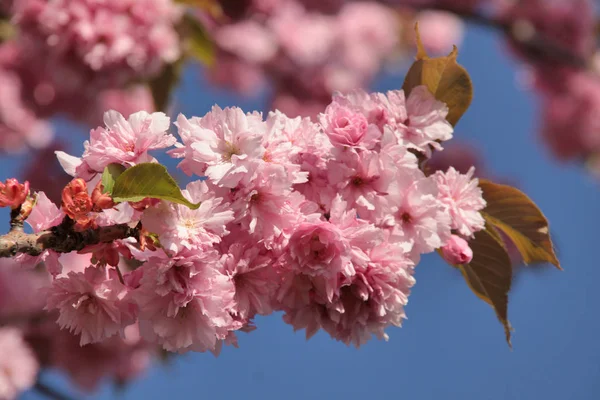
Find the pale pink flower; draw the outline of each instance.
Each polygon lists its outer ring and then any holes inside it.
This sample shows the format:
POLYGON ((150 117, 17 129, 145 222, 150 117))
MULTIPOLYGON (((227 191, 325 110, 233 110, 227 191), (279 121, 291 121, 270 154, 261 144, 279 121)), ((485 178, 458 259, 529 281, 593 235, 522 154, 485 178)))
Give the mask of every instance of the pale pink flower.
POLYGON ((35 384, 38 372, 40 367, 33 351, 25 341, 21 330, 11 327, 0 327, 0 354, 3 354, 0 358, 0 398, 9 400, 17 398, 20 393, 31 388, 35 384))
POLYGON ((451 166, 445 173, 439 171, 434 175, 437 182, 439 192, 438 198, 443 204, 447 206, 452 222, 451 227, 466 237, 471 237, 475 232, 484 228, 485 222, 480 212, 485 207, 486 203, 482 196, 482 190, 478 187, 479 180, 473 176, 475 170, 473 166, 466 174, 461 174, 451 166))
POLYGON ((402 91, 389 91, 386 96, 381 93, 377 94, 377 99, 386 108, 387 122, 401 139, 408 142, 410 146, 422 152, 429 157, 433 149, 441 150, 442 148, 438 141, 445 141, 452 138, 453 129, 451 124, 446 119, 448 108, 445 104, 435 99, 426 86, 416 86, 411 92, 407 100, 402 91))
POLYGON ((133 296, 140 308, 140 328, 142 336, 148 340, 161 344, 165 350, 184 352, 189 350, 218 352, 222 341, 228 337, 231 331, 241 328, 243 323, 234 321, 230 313, 234 311, 235 285, 229 277, 220 272, 221 266, 216 250, 184 258, 180 257, 171 259, 153 258, 144 266, 144 275, 140 282, 140 287, 133 292, 133 296))
POLYGON ((270 165, 279 165, 285 170, 290 180, 294 184, 307 182, 308 177, 308 172, 301 171, 300 161, 303 152, 307 150, 305 139, 311 140, 312 136, 318 134, 318 126, 312 123, 309 118, 290 118, 279 111, 269 113, 266 121, 267 127, 267 131, 263 138, 262 144, 265 149, 263 160, 270 165))
POLYGON ((214 193, 210 192, 205 182, 195 181, 188 184, 183 193, 191 202, 201 202, 200 208, 193 210, 184 205, 162 202, 157 207, 149 208, 145 211, 142 217, 143 226, 148 230, 157 234, 164 249, 176 254, 184 249, 200 249, 204 246, 209 246, 220 241, 222 237, 229 233, 225 226, 235 218, 228 203, 224 203, 222 198, 215 198, 214 193))
MULTIPOLYGON (((167 132, 169 128, 170 120, 164 113, 160 112, 150 114, 144 111, 140 111, 130 115, 127 120, 119 113, 115 111, 109 111, 104 114, 105 128, 98 128, 90 131, 90 141, 84 143, 85 150, 82 159, 89 169, 101 173, 105 167, 112 163, 118 163, 127 166, 132 166, 139 163, 150 162, 154 160, 148 153, 149 150, 163 149, 171 146, 176 142, 176 138, 167 132)), ((77 167, 77 173, 84 166, 77 167)))
POLYGON ((335 339, 358 347, 366 343, 373 335, 379 339, 389 340, 384 330, 390 326, 400 327, 405 316, 404 307, 407 303, 410 289, 414 284, 412 263, 399 248, 387 243, 373 248, 370 252, 370 262, 366 268, 358 270, 356 276, 346 285, 341 288, 340 295, 327 309, 320 321, 323 328, 335 339))
POLYGON ((233 195, 234 199, 231 206, 235 213, 236 221, 254 237, 262 239, 267 243, 286 231, 293 230, 294 224, 297 219, 298 210, 294 208, 294 201, 297 193, 292 194, 292 182, 286 173, 276 166, 264 162, 257 170, 255 175, 251 181, 247 182, 243 179, 241 187, 233 195))
POLYGON ((453 234, 448 241, 441 249, 442 254, 444 259, 449 263, 453 265, 462 265, 467 264, 472 261, 473 255, 473 251, 469 246, 468 242, 459 236, 453 234))
POLYGON ((81 335, 80 342, 82 346, 89 343, 99 342, 120 332, 128 325, 134 322, 135 306, 126 299, 127 288, 120 283, 115 271, 104 267, 94 267, 90 266, 82 273, 70 272, 66 277, 55 279, 48 292, 46 309, 51 310, 55 309, 59 311, 58 323, 62 329, 67 329, 74 334, 81 335))
POLYGON ((444 245, 450 236, 451 219, 444 205, 438 198, 438 189, 434 177, 426 178, 419 170, 411 174, 399 174, 395 182, 390 188, 387 198, 390 215, 382 221, 382 226, 391 226, 394 240, 412 245, 412 254, 416 255, 430 252, 444 245))
POLYGON ((268 29, 256 21, 252 20, 243 20, 239 22, 221 27, 215 32, 214 37, 217 44, 223 49, 237 55, 244 60, 253 63, 263 63, 268 61, 275 56, 278 49, 277 37, 268 29))
POLYGON ((382 205, 383 198, 387 193, 389 186, 393 181, 398 167, 392 163, 385 163, 386 158, 382 158, 377 152, 363 151, 356 153, 352 151, 344 151, 334 160, 328 164, 328 181, 348 204, 348 207, 357 209, 362 218, 366 219, 382 205))
POLYGON ((352 261, 352 249, 348 239, 343 236, 343 232, 335 225, 326 221, 317 221, 311 222, 307 221, 299 225, 291 237, 282 261, 282 265, 285 270, 291 271, 293 275, 302 275, 319 282, 324 288, 323 292, 330 301, 333 297, 335 292, 338 288, 339 275, 350 277, 356 273, 352 261))
POLYGON ((222 109, 215 105, 211 111, 201 118, 186 119, 183 115, 179 116, 176 124, 184 145, 177 144, 178 148, 168 152, 176 158, 186 158, 178 165, 186 174, 206 175, 215 185, 233 188, 237 185, 244 175, 252 172, 255 167, 255 161, 261 159, 264 153, 261 143, 266 126, 260 113, 244 114, 242 110, 236 107, 222 109))

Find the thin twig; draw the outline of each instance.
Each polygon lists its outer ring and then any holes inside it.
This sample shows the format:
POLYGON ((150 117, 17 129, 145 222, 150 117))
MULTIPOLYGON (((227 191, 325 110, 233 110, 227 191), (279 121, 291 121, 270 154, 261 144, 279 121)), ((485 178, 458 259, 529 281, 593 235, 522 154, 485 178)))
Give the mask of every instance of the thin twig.
POLYGON ((65 394, 60 392, 46 384, 38 380, 34 386, 34 389, 46 397, 50 399, 57 400, 76 400, 76 399, 65 394))

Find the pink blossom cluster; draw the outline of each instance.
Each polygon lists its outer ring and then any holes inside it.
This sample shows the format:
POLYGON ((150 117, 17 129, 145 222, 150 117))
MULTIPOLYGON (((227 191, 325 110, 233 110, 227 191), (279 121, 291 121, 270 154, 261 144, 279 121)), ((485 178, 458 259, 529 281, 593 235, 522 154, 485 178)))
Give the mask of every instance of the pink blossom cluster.
POLYGON ((86 247, 76 255, 60 255, 49 249, 38 257, 20 256, 19 263, 33 266, 45 260, 50 283, 45 295, 45 310, 55 314, 59 327, 78 336, 80 345, 101 345, 125 337, 132 326, 139 327, 140 341, 161 345, 166 351, 220 351, 223 344, 237 345, 235 332, 255 330, 253 317, 281 310, 287 323, 311 336, 321 329, 335 339, 359 347, 373 336, 387 339, 386 327, 401 326, 410 290, 414 283, 413 271, 421 255, 440 249, 448 262, 467 263, 473 257, 467 242, 485 223, 479 211, 486 205, 472 168, 465 175, 452 168, 427 175, 419 169, 419 160, 443 149, 443 143, 452 137, 453 128, 445 119, 449 109, 422 86, 414 88, 407 97, 403 90, 369 94, 359 90, 337 95, 316 120, 289 117, 277 110, 264 117, 259 113, 215 106, 204 117, 177 117, 178 139, 169 133, 170 119, 162 113, 137 112, 126 118, 112 110, 105 114, 105 126, 93 130, 81 158, 57 152, 61 165, 75 179, 64 188, 60 209, 41 192, 27 221, 36 233, 63 223, 67 217, 81 229, 119 224, 142 227, 138 240, 131 238, 86 247), (105 167, 114 162, 127 167, 156 161, 148 152, 162 150, 179 160, 179 169, 194 178, 181 193, 190 201, 201 205, 196 209, 159 199, 114 204, 101 190, 100 176, 105 167), (87 257, 87 261, 74 268, 68 257, 87 257))
POLYGON ((26 48, 27 53, 35 57, 43 56, 46 63, 59 65, 79 74, 81 78, 94 74, 94 81, 105 81, 109 85, 119 85, 132 79, 152 75, 159 71, 163 64, 175 61, 180 55, 179 39, 173 25, 181 16, 180 10, 169 0, 106 0, 101 2, 93 0, 58 0, 54 1, 36 0, 17 0, 13 6, 13 21, 20 31, 21 45, 26 48))
MULTIPOLYGON (((80 346, 80 339, 69 332, 61 329, 55 322, 59 316, 57 312, 47 313, 43 310, 52 281, 50 275, 42 269, 25 269, 23 264, 16 260, 0 259, 0 337, 0 390, 0 399, 16 399, 21 392, 31 388, 35 384, 40 368, 53 368, 65 373, 78 388, 90 392, 98 388, 99 384, 108 378, 118 383, 123 384, 137 377, 147 368, 158 353, 157 347, 145 341, 140 337, 138 324, 129 325, 125 328, 123 337, 116 336, 99 343, 80 346)), ((86 267, 90 265, 91 255, 72 253, 60 255, 60 261, 65 267, 65 274, 84 272, 86 267)))
POLYGON ((316 116, 327 104, 333 91, 367 87, 399 44, 401 22, 395 11, 386 6, 366 1, 353 2, 337 1, 298 1, 294 0, 266 1, 255 0, 247 3, 245 7, 239 4, 228 8, 228 2, 221 2, 230 19, 213 23, 210 30, 219 49, 215 65, 208 72, 209 78, 215 83, 233 88, 243 93, 250 93, 260 88, 268 81, 274 92, 271 107, 291 115, 316 116))
MULTIPOLYGON (((516 55, 526 63, 526 74, 529 86, 535 89, 540 99, 541 116, 540 133, 545 143, 560 160, 588 158, 600 152, 600 119, 597 111, 600 107, 600 80, 598 76, 599 69, 591 65, 592 71, 586 71, 568 66, 569 56, 550 51, 548 56, 529 52, 517 41, 511 44, 511 48, 516 55)), ((522 41, 526 42, 539 35, 552 45, 583 60, 591 60, 596 50, 596 15, 592 0, 528 0, 524 1, 496 0, 496 18, 513 24, 515 35, 522 41)))
POLYGON ((95 126, 99 123, 98 118, 105 109, 116 109, 127 114, 141 110, 153 111, 154 107, 149 90, 138 82, 151 78, 161 71, 163 66, 178 59, 181 53, 181 42, 174 28, 183 11, 170 0, 75 1, 16 0, 5 11, 11 19, 16 35, 0 44, 0 83, 3 88, 0 98, 0 150, 13 152, 30 148, 44 148, 51 143, 53 132, 46 119, 59 115, 64 115, 76 121, 95 126))

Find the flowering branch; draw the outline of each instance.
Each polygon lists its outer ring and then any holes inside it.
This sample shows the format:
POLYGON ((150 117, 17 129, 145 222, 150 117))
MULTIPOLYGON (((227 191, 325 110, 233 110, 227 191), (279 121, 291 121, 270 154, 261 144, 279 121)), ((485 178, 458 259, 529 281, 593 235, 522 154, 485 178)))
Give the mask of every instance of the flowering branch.
MULTIPOLYGON (((496 18, 483 15, 472 10, 464 9, 447 5, 448 4, 436 4, 424 6, 414 5, 402 5, 411 7, 418 11, 429 10, 441 11, 451 13, 463 19, 484 27, 490 28, 499 31, 505 35, 512 41, 516 43, 527 53, 542 62, 561 64, 586 70, 589 66, 589 61, 570 49, 557 44, 557 43, 534 29, 525 21, 513 20, 503 20, 496 18)), ((390 0, 379 0, 382 4, 398 3, 390 0)))
POLYGON ((14 224, 11 218, 11 231, 0 237, 0 257, 12 257, 20 253, 36 256, 41 254, 45 250, 52 250, 59 253, 65 253, 82 250, 84 247, 100 243, 109 243, 116 240, 130 237, 139 238, 140 229, 140 225, 133 228, 126 224, 119 224, 111 226, 92 228, 78 232, 73 229, 74 225, 73 220, 66 216, 63 223, 53 228, 36 233, 26 234, 22 229, 22 225, 14 224))

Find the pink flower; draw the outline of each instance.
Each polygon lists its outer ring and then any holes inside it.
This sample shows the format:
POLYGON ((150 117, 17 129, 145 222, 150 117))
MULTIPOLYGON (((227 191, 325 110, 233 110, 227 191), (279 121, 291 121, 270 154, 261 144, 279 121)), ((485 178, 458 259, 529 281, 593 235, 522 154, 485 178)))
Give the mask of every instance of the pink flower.
MULTIPOLYGON (((63 221, 65 214, 53 203, 48 199, 44 192, 38 192, 35 205, 26 221, 32 228, 35 233, 46 230, 58 225, 63 221)), ((48 272, 54 276, 60 274, 62 270, 62 266, 59 260, 59 254, 51 250, 45 250, 38 256, 31 256, 23 254, 18 255, 16 258, 21 264, 28 265, 33 268, 43 261, 48 272)))
POLYGON ((5 181, 5 183, 0 182, 0 207, 11 207, 11 209, 17 209, 22 205, 29 194, 29 182, 25 180, 25 183, 21 184, 14 178, 10 178, 5 181))
POLYGON ((140 287, 133 292, 133 296, 140 308, 140 325, 142 337, 162 345, 165 350, 184 352, 189 350, 218 352, 221 341, 226 339, 232 331, 242 327, 242 323, 234 321, 230 314, 234 309, 235 286, 232 280, 220 272, 221 266, 216 251, 194 254, 185 258, 181 257, 166 259, 154 257, 144 267, 144 275, 140 282, 140 287))
POLYGON ((80 345, 101 341, 122 331, 124 327, 134 322, 135 307, 125 297, 127 293, 126 287, 120 283, 115 270, 111 270, 104 267, 93 267, 89 266, 83 273, 70 272, 66 277, 55 279, 48 293, 46 311, 55 309, 59 311, 58 323, 62 329, 67 329, 74 334, 81 335, 80 345))
POLYGON ((201 118, 195 117, 189 120, 182 115, 179 116, 176 124, 184 145, 178 144, 176 149, 168 153, 178 158, 186 158, 178 165, 189 175, 193 173, 200 176, 204 174, 216 185, 234 189, 245 174, 252 173, 255 166, 255 161, 261 159, 264 153, 264 149, 261 145, 262 135, 265 131, 266 127, 260 113, 244 114, 240 108, 228 108, 224 109, 214 106, 212 110, 201 118))
POLYGON ((438 150, 443 149, 437 141, 445 141, 452 138, 453 129, 446 119, 448 108, 444 103, 437 101, 425 85, 413 88, 406 102, 403 91, 389 91, 386 96, 378 93, 377 100, 386 108, 387 119, 386 123, 395 131, 399 138, 407 142, 412 147, 422 152, 429 157, 431 153, 431 148, 438 150))
POLYGON ((214 37, 218 45, 225 50, 237 55, 244 60, 253 63, 263 63, 268 61, 275 56, 278 49, 277 39, 271 31, 254 20, 243 20, 243 21, 221 27, 215 32, 214 37))
POLYGON ((397 165, 384 162, 388 160, 375 152, 363 151, 357 153, 346 150, 328 164, 328 174, 329 182, 348 204, 349 207, 357 209, 362 218, 369 219, 370 214, 380 207, 384 197, 387 193, 389 186, 393 181, 396 173, 397 165))
POLYGON ((19 329, 11 327, 0 327, 0 352, 2 356, 0 359, 0 398, 5 399, 16 399, 20 393, 30 388, 35 384, 39 367, 40 367, 33 351, 25 341, 22 333, 19 329))
POLYGON ((224 271, 233 280, 235 287, 235 314, 243 321, 250 321, 256 314, 267 315, 272 312, 272 297, 277 287, 277 279, 273 266, 273 254, 260 246, 254 245, 250 237, 243 238, 236 235, 236 241, 229 246, 223 246, 224 261, 224 271))
POLYGON ((442 202, 438 200, 438 189, 435 181, 432 177, 426 178, 420 171, 416 171, 412 174, 400 174, 395 183, 391 186, 387 198, 390 215, 382 221, 382 226, 391 226, 393 239, 412 246, 412 253, 416 255, 430 252, 446 243, 450 236, 450 230, 451 220, 442 202))
POLYGON ((439 192, 438 199, 448 207, 452 221, 452 229, 456 229, 459 233, 467 237, 471 237, 475 232, 484 228, 485 222, 480 212, 485 207, 486 203, 482 196, 482 192, 478 185, 478 178, 473 179, 473 175, 475 170, 473 166, 465 175, 461 174, 451 166, 446 173, 438 172, 434 175, 437 182, 439 192))
POLYGON ((327 107, 324 114, 321 114, 320 121, 326 134, 327 134, 334 145, 341 146, 358 146, 363 140, 367 134, 369 125, 365 116, 358 112, 345 107, 335 101, 327 107))
POLYGON ((452 235, 448 241, 441 249, 443 257, 446 261, 452 265, 462 265, 470 263, 473 257, 473 251, 469 246, 467 241, 460 237, 456 235, 452 235))
POLYGON ((148 230, 157 234, 164 249, 176 254, 184 249, 199 249, 220 242, 222 237, 229 233, 225 226, 235 218, 228 204, 223 202, 223 198, 215 198, 208 188, 206 182, 196 181, 187 185, 183 193, 190 201, 202 203, 195 211, 184 205, 172 204, 161 202, 158 207, 150 208, 145 211, 142 217, 143 226, 148 230))
MULTIPOLYGON (((338 276, 340 275, 348 277, 354 275, 355 271, 352 261, 352 250, 349 242, 335 225, 325 221, 303 222, 291 237, 282 261, 282 265, 285 270, 292 272, 291 276, 300 275, 306 277, 311 281, 319 282, 327 299, 332 299, 338 287, 338 276)), ((285 288, 285 284, 283 290, 279 296, 281 302, 285 288)))
MULTIPOLYGON (((166 132, 169 128, 170 120, 164 113, 159 112, 150 114, 144 111, 131 114, 127 120, 119 113, 115 111, 109 111, 104 114, 104 122, 107 128, 98 128, 91 131, 90 141, 84 143, 85 150, 82 159, 84 165, 91 170, 101 173, 107 165, 115 162, 129 167, 139 163, 154 161, 148 153, 149 150, 163 149, 172 146, 176 141, 175 137, 166 132)), ((77 169, 78 173, 85 166, 81 165, 77 169)))
POLYGON ((348 345, 352 344, 357 348, 367 342, 373 335, 379 339, 389 340, 384 330, 390 326, 400 327, 405 316, 404 307, 407 303, 410 289, 414 284, 412 263, 400 249, 392 245, 385 243, 372 249, 370 253, 370 262, 367 268, 358 270, 356 275, 351 282, 341 288, 339 298, 329 306, 321 319, 321 325, 334 339, 339 340, 348 345))

